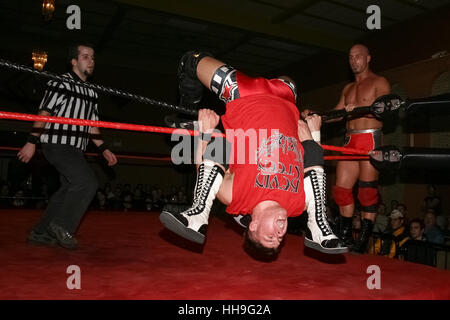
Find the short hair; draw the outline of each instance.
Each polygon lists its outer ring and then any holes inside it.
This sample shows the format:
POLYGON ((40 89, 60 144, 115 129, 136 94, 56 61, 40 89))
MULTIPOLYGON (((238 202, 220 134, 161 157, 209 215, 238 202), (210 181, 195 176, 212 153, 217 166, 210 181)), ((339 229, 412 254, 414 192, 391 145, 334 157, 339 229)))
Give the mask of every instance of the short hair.
POLYGON ((243 246, 246 253, 256 260, 266 262, 275 261, 281 249, 282 244, 275 248, 270 248, 266 247, 260 243, 251 238, 250 233, 248 227, 244 233, 244 241, 243 246))
POLYGON ((369 56, 371 55, 370 51, 367 45, 366 45, 362 43, 356 43, 352 45, 350 49, 356 46, 362 47, 365 52, 366 50, 366 54, 369 56))
POLYGON ((71 66, 71 63, 72 59, 78 59, 79 51, 79 47, 82 46, 94 49, 94 47, 92 44, 83 42, 79 42, 81 43, 72 44, 74 45, 69 46, 68 51, 67 61, 70 66, 71 66))
POLYGON ((410 227, 413 223, 417 223, 419 224, 421 229, 424 229, 425 227, 423 220, 422 220, 418 218, 414 218, 416 219, 412 219, 409 224, 410 227))

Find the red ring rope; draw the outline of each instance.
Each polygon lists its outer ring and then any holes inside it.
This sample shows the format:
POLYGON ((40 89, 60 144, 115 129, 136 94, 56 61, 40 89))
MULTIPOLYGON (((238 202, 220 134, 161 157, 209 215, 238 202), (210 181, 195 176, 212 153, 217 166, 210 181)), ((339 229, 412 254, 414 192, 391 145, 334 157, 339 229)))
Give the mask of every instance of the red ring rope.
MULTIPOLYGON (((179 130, 181 129, 173 128, 161 127, 141 125, 121 123, 116 123, 110 122, 79 119, 60 117, 45 116, 26 114, 0 111, 0 118, 16 120, 29 121, 36 121, 57 123, 64 124, 108 128, 123 130, 139 131, 148 132, 163 133, 172 134, 175 130, 179 130)), ((198 132, 191 130, 186 130, 190 135, 194 136, 198 135, 198 132)))
MULTIPOLYGON (((167 161, 172 161, 171 157, 161 157, 143 156, 129 155, 115 154, 116 158, 131 159, 146 160, 167 161)), ((21 149, 22 148, 16 147, 10 147, 0 146, 0 150, 13 151, 20 151, 21 149)), ((85 155, 88 156, 98 156, 101 154, 97 153, 92 153, 86 152, 85 155)))
POLYGON ((371 158, 368 156, 324 156, 324 160, 368 160, 371 158))
MULTIPOLYGON (((140 131, 171 134, 177 131, 178 134, 185 133, 194 136, 198 136, 200 132, 192 130, 174 128, 151 126, 131 124, 89 120, 60 117, 44 116, 10 112, 0 111, 0 119, 7 119, 27 121, 36 121, 57 123, 73 125, 98 127, 115 129, 120 130, 140 131)), ((326 145, 322 145, 323 149, 333 151, 345 152, 358 155, 367 155, 367 152, 362 150, 351 148, 332 146, 326 145)), ((222 136, 225 134, 218 133, 213 133, 213 137, 222 136)))
POLYGON ((326 145, 322 145, 322 148, 325 150, 335 151, 344 152, 352 154, 361 155, 367 155, 368 153, 367 151, 351 148, 346 147, 342 147, 326 145))

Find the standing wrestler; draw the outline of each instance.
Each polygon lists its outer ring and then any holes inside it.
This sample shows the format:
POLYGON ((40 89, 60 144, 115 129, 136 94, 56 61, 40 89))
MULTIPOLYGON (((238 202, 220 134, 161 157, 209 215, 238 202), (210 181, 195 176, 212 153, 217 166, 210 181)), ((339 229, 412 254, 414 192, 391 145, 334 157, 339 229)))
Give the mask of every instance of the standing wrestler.
MULTIPOLYGON (((295 84, 286 77, 282 77, 275 79, 251 78, 204 53, 188 52, 181 60, 181 82, 189 82, 188 88, 192 88, 192 83, 202 84, 208 88, 226 103, 226 113, 222 118, 224 129, 234 129, 237 135, 227 139, 220 137, 212 138, 211 133, 218 124, 220 117, 210 110, 200 110, 199 119, 202 143, 199 149, 203 157, 198 169, 194 197, 193 206, 182 213, 163 211, 160 217, 162 222, 167 228, 188 239, 198 243, 204 243, 211 206, 216 197, 227 206, 227 212, 236 215, 251 215, 251 220, 246 233, 246 244, 269 255, 276 256, 287 229, 287 217, 301 214, 306 207, 308 214, 308 232, 305 238, 305 245, 326 253, 342 253, 347 251, 333 233, 326 220, 325 205, 325 180, 323 168, 323 149, 314 141, 306 123, 299 119, 299 113, 295 104, 296 98, 295 84), (238 139, 245 138, 247 132, 254 132, 256 145, 249 144, 239 147, 238 139), (242 154, 257 158, 254 162, 236 160, 242 154), (233 149, 233 161, 229 165, 228 150, 233 149), (264 137, 262 132, 268 134, 264 137)), ((307 119, 315 131, 320 131, 320 117, 314 116, 307 119)))
MULTIPOLYGON (((28 237, 28 241, 35 244, 48 245, 53 245, 57 244, 68 249, 75 249, 77 245, 77 240, 74 235, 84 214, 97 190, 97 178, 84 157, 83 151, 85 151, 90 138, 99 149, 110 166, 114 165, 118 162, 115 156, 101 138, 99 128, 93 127, 41 122, 35 122, 26 144, 18 153, 18 158, 27 164, 34 155, 37 143, 41 142, 43 152, 48 162, 56 168, 60 176, 61 186, 51 197, 44 215, 37 225, 32 229, 28 237)), ((44 97, 39 108, 39 115, 65 117, 98 121, 97 101, 98 97, 95 91, 82 86, 62 81, 49 81, 44 97)), ((94 73, 94 50, 89 44, 70 47, 68 60, 71 65, 71 71, 62 76, 66 78, 84 82, 94 73)))
MULTIPOLYGON (((353 194, 353 188, 358 180, 358 199, 362 207, 361 226, 361 231, 359 236, 352 247, 352 251, 362 253, 366 251, 371 234, 377 210, 378 198, 378 191, 377 184, 379 172, 368 161, 339 161, 337 165, 336 184, 333 188, 333 197, 340 210, 340 222, 339 235, 346 245, 352 245, 352 218, 355 208, 353 194)), ((379 97, 390 93, 390 85, 385 78, 375 74, 371 71, 369 65, 371 58, 368 48, 360 44, 356 44, 349 51, 349 63, 356 80, 348 84, 343 89, 339 102, 335 109, 345 109, 348 113, 358 106, 369 106, 379 97)), ((345 147, 360 149, 369 152, 382 144, 382 122, 378 120, 371 114, 348 119, 346 123, 346 136, 345 147)))

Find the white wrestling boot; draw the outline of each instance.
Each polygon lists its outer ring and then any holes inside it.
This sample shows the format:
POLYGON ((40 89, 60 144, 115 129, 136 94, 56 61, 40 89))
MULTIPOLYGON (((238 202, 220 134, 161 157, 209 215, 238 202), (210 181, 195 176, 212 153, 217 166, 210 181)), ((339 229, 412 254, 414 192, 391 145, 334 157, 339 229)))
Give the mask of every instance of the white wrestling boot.
POLYGON ((163 210, 160 216, 160 220, 165 227, 179 235, 187 239, 200 244, 204 243, 207 230, 209 216, 212 205, 218 191, 223 180, 224 172, 220 167, 210 160, 204 160, 199 166, 194 194, 193 205, 188 209, 180 213, 163 210))
POLYGON ((307 247, 329 254, 340 254, 348 252, 348 248, 343 246, 340 240, 333 232, 327 221, 326 210, 326 176, 323 168, 316 168, 305 173, 304 179, 305 201, 308 218, 307 227, 304 242, 307 247))

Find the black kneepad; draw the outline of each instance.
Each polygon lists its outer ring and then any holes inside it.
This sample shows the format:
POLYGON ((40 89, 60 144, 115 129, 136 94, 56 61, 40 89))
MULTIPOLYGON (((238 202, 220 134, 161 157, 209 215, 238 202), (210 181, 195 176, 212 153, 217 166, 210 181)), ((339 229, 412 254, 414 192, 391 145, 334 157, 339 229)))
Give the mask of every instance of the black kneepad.
POLYGON ((189 51, 183 55, 180 61, 178 69, 179 90, 181 99, 181 104, 185 106, 192 107, 196 107, 200 102, 202 98, 203 90, 203 85, 198 79, 196 72, 199 61, 203 58, 207 56, 212 56, 211 54, 200 52, 193 51, 189 51))
POLYGON ((187 77, 193 79, 197 79, 196 69, 200 60, 207 56, 213 57, 213 55, 208 53, 195 51, 189 51, 184 54, 180 60, 180 61, 178 69, 178 77, 187 77))
POLYGON ((314 166, 323 166, 324 164, 323 149, 318 143, 313 140, 307 140, 302 142, 302 144, 304 151, 304 168, 306 168, 314 166))

